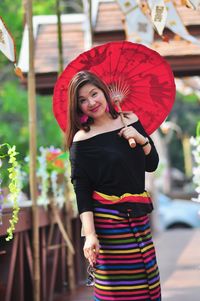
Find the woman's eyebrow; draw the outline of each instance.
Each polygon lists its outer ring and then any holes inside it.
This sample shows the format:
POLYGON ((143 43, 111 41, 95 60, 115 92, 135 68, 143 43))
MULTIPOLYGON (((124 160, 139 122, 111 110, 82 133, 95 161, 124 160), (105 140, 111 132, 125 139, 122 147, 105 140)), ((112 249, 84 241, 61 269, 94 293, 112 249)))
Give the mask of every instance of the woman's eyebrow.
POLYGON ((92 88, 89 92, 89 94, 93 92, 93 90, 96 90, 96 86, 95 88, 92 88))
MULTIPOLYGON (((97 87, 93 88, 87 93, 89 94, 93 92, 93 90, 97 89, 95 88, 97 87)), ((78 99, 84 98, 84 96, 80 96, 82 95, 78 96, 78 99)))

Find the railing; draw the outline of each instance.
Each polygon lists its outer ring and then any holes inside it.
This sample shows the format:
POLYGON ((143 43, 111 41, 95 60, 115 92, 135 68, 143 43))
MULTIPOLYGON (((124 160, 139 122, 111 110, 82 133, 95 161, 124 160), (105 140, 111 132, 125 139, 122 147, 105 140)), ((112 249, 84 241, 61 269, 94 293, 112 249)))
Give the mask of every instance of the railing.
MULTIPOLYGON (((30 207, 25 208, 21 208, 19 215, 19 221, 16 227, 14 238, 11 242, 5 242, 6 229, 9 227, 9 220, 11 217, 11 213, 10 209, 5 209, 3 213, 3 225, 0 225, 0 300, 7 301, 32 301, 33 258, 32 237, 32 212, 30 207)), ((69 290, 68 276, 67 255, 68 250, 57 225, 53 219, 50 209, 46 210, 42 207, 39 207, 40 247, 40 267, 41 289, 41 301, 53 301, 54 295, 62 294, 69 290)), ((80 223, 79 218, 73 218, 72 223, 73 234, 72 241, 75 249, 74 264, 76 285, 78 286, 84 282, 86 275, 85 262, 82 250, 83 241, 80 237, 80 223)), ((63 221, 66 217, 64 213, 60 211, 60 215, 63 221)))

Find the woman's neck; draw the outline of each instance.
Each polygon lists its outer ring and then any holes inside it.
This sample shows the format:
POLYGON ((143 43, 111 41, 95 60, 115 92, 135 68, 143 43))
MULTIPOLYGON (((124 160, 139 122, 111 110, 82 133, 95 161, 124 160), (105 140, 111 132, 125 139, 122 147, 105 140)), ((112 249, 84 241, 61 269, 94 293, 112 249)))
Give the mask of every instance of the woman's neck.
POLYGON ((94 125, 96 128, 100 128, 105 127, 105 126, 110 124, 114 119, 112 117, 109 113, 105 113, 104 115, 98 118, 94 119, 93 127, 94 125))

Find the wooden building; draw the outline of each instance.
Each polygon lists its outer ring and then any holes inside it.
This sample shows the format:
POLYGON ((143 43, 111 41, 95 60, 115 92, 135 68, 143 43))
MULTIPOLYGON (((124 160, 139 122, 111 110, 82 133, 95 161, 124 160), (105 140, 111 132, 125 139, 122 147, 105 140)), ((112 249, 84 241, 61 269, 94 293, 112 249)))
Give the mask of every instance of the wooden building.
MULTIPOLYGON (((53 91, 53 87, 57 77, 58 63, 57 31, 56 16, 34 16, 33 20, 35 43, 35 60, 36 82, 37 92, 50 95, 53 91)), ((177 39, 173 33, 169 30, 165 29, 164 34, 170 38, 169 43, 163 41, 155 34, 153 45, 151 47, 165 57, 170 64, 174 72, 175 76, 181 77, 185 76, 200 75, 200 46, 195 45, 181 39, 177 39)), ((117 2, 109 0, 105 1, 91 1, 97 4, 93 6, 92 17, 92 27, 93 45, 99 45, 107 42, 126 39, 124 27, 124 16, 117 2)), ((82 14, 62 15, 62 32, 63 42, 64 64, 65 66, 80 53, 90 48, 89 40, 89 31, 86 25, 86 17, 82 14)), ((187 8, 188 7, 178 7, 178 11, 186 27, 190 34, 200 39, 200 11, 187 8)), ((24 32, 22 47, 20 54, 19 64, 26 75, 28 68, 28 47, 27 28, 24 32)))

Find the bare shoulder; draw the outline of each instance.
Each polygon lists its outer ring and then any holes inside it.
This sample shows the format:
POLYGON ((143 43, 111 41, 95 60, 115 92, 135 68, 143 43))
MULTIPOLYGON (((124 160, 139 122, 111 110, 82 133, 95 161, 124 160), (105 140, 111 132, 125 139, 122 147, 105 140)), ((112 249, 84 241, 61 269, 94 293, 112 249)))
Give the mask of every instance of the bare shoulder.
POLYGON ((135 122, 138 121, 138 117, 135 113, 131 112, 127 114, 127 116, 130 122, 130 124, 135 122))
POLYGON ((80 131, 76 132, 75 136, 74 134, 73 142, 75 142, 88 139, 89 137, 89 136, 88 132, 86 132, 83 130, 78 130, 80 131))

